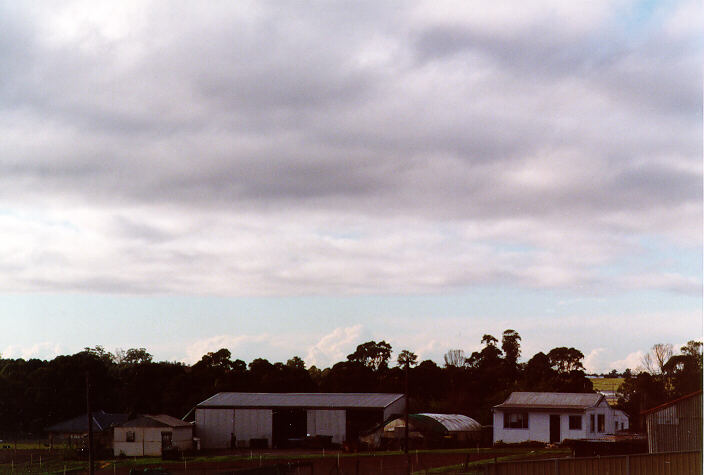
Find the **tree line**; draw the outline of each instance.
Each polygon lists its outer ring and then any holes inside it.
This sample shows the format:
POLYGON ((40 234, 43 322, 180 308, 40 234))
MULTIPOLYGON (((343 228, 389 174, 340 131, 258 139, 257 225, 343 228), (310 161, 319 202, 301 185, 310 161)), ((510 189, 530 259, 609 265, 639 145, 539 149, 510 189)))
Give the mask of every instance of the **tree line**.
MULTIPOLYGON (((525 362, 518 362, 521 355, 521 337, 515 330, 503 331, 500 339, 488 334, 481 338, 481 349, 466 355, 462 349, 448 350, 442 367, 431 360, 418 361, 417 354, 404 348, 392 362, 392 346, 384 340, 361 343, 346 359, 326 368, 307 367, 303 359, 295 356, 285 362, 273 362, 259 357, 248 363, 240 359, 233 359, 231 352, 225 348, 206 354, 193 366, 177 362, 156 361, 144 347, 109 352, 99 345, 71 355, 60 355, 51 360, 0 359, 0 438, 41 436, 44 427, 85 413, 85 374, 90 373, 92 407, 110 412, 185 415, 198 403, 218 392, 227 391, 258 392, 403 392, 408 377, 409 405, 411 412, 462 413, 486 424, 491 424, 491 407, 500 403, 513 391, 592 392, 592 384, 586 376, 582 362, 584 355, 576 348, 560 347, 535 354, 525 362)), ((647 403, 649 407, 701 386, 701 342, 691 342, 679 355, 670 355, 653 375, 646 368, 627 377, 622 387, 621 404, 628 413, 635 416, 647 403)))

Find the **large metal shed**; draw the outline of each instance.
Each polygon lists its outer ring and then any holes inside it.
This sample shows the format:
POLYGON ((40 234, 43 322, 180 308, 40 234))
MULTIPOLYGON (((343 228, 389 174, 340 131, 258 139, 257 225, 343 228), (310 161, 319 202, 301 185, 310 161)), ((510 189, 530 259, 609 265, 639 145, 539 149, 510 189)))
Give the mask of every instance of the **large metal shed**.
POLYGON ((702 390, 698 391, 642 412, 646 419, 649 453, 698 450, 702 450, 702 390))
POLYGON ((285 447, 289 442, 317 436, 328 436, 334 444, 348 441, 355 441, 360 431, 380 424, 404 412, 406 402, 404 394, 372 393, 244 393, 226 392, 217 394, 198 404, 195 409, 195 435, 201 439, 201 446, 206 449, 244 447, 260 444, 270 447, 285 447))

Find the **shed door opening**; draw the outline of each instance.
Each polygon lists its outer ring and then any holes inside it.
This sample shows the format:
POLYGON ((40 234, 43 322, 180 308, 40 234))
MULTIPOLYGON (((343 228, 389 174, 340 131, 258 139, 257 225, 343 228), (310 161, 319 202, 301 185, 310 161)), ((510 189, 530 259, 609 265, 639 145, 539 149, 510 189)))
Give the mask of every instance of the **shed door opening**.
POLYGON ((560 415, 550 415, 550 443, 560 443, 560 415))
POLYGON ((307 415, 305 409, 293 409, 289 410, 283 409, 273 410, 273 418, 272 423, 273 429, 272 440, 274 448, 287 448, 285 447, 300 445, 302 441, 306 437, 307 425, 307 415))
POLYGON ((161 432, 161 446, 162 450, 164 449, 168 449, 172 448, 172 432, 161 432))

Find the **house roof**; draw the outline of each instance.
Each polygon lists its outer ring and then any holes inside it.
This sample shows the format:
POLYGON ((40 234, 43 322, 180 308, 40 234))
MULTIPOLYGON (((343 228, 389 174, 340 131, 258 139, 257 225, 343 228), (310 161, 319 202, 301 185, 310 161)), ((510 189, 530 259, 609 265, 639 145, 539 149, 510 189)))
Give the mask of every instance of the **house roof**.
MULTIPOLYGON (((91 411, 92 421, 92 429, 97 432, 103 431, 109 428, 120 424, 124 422, 128 419, 128 415, 120 413, 107 413, 101 409, 96 411, 91 411)), ((60 422, 46 428, 44 431, 56 433, 84 433, 88 432, 87 414, 83 414, 74 418, 60 422)))
POLYGON ((563 393, 541 392, 513 392, 503 403, 493 407, 496 409, 509 409, 513 408, 532 409, 540 410, 543 409, 583 410, 587 408, 594 407, 598 405, 604 397, 601 393, 563 393))
POLYGON ((682 396, 678 398, 665 403, 643 411, 641 411, 641 415, 645 415, 653 413, 676 404, 682 401, 702 394, 702 390, 699 390, 692 393, 682 396))
POLYGON ((383 409, 405 396, 402 394, 378 393, 253 393, 221 392, 198 404, 196 408, 265 408, 288 407, 323 408, 329 409, 334 408, 342 409, 349 408, 383 409))
POLYGON ((169 415, 162 414, 158 415, 140 415, 119 425, 119 427, 191 427, 190 423, 181 420, 169 415))
POLYGON ((434 419, 445 427, 450 432, 458 432, 481 431, 481 425, 475 420, 467 416, 459 414, 445 414, 423 413, 418 415, 434 419))

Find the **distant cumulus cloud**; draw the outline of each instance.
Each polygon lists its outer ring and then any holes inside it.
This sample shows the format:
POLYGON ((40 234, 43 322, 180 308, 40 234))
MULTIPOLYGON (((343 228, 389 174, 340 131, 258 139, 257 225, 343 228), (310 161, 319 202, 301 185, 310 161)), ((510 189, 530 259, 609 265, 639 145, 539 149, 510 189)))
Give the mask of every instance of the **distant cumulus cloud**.
POLYGON ((620 360, 613 361, 610 363, 610 367, 619 371, 623 371, 628 368, 635 372, 643 368, 642 359, 645 355, 644 351, 639 351, 634 352, 630 353, 624 358, 620 360))
POLYGON ((337 362, 346 360, 346 356, 354 351, 357 345, 363 343, 367 338, 368 333, 361 324, 349 327, 341 328, 337 328, 320 339, 317 343, 310 347, 304 359, 308 365, 315 365, 319 367, 323 367, 331 365, 337 362))
POLYGON ((45 360, 52 359, 57 356, 63 354, 64 348, 59 343, 47 342, 45 341, 26 346, 12 345, 6 347, 0 351, 1 357, 6 359, 21 358, 26 360, 35 358, 45 360))

